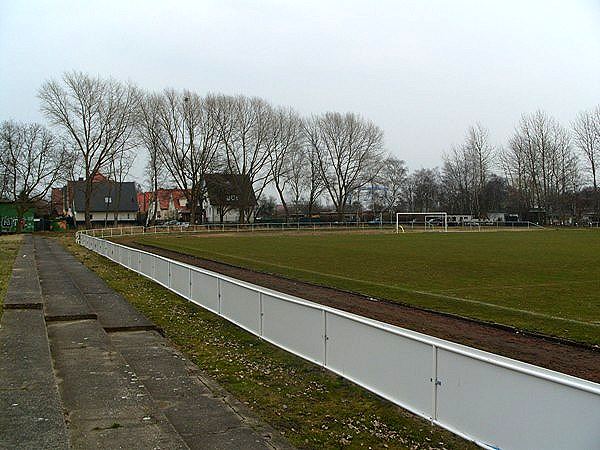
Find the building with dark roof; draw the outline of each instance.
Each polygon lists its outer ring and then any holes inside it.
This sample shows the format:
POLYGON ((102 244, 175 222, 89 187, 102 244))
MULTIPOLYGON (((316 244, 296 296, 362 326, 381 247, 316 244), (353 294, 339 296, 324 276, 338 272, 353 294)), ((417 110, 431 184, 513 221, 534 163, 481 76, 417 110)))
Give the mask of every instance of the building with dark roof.
MULTIPOLYGON (((119 182, 111 181, 102 176, 94 177, 90 202, 90 220, 97 223, 102 222, 114 222, 115 218, 121 223, 131 223, 137 221, 138 206, 135 182, 119 182)), ((85 222, 85 181, 81 178, 77 181, 68 181, 66 186, 52 189, 52 210, 55 215, 62 216, 71 216, 76 222, 81 223, 85 222)))
POLYGON ((207 198, 204 204, 204 208, 207 221, 212 222, 235 222, 239 220, 240 214, 240 210, 243 209, 250 214, 250 222, 254 221, 254 214, 257 204, 256 196, 251 182, 248 176, 233 174, 207 174, 205 177, 205 183, 207 194, 207 198))

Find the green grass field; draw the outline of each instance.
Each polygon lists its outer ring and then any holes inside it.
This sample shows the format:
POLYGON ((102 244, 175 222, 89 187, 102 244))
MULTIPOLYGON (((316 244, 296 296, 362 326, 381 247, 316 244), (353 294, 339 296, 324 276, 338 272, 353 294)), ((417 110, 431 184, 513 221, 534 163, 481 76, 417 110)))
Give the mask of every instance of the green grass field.
POLYGON ((137 242, 320 284, 414 305, 589 343, 600 344, 600 233, 592 230, 546 230, 530 232, 376 234, 348 233, 282 234, 235 234, 206 236, 180 235, 137 237, 137 242))

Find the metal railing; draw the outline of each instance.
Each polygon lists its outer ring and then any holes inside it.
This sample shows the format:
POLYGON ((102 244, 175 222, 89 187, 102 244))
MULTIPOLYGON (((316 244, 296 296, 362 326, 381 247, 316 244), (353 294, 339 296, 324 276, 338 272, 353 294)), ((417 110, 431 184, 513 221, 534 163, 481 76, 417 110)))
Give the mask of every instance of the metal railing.
MULTIPOLYGON (((362 222, 289 222, 287 223, 252 223, 248 224, 228 223, 214 223, 198 225, 170 225, 146 227, 142 226, 127 226, 85 230, 78 232, 97 237, 114 237, 145 234, 225 232, 252 232, 275 231, 321 231, 360 230, 364 231, 373 230, 383 230, 396 231, 396 222, 380 222, 376 223, 362 222)), ((545 227, 529 222, 498 222, 490 223, 455 225, 449 225, 448 229, 453 232, 491 230, 497 231, 504 230, 531 229, 541 229, 545 227)), ((428 230, 427 226, 422 223, 408 223, 401 223, 407 231, 420 230, 428 230)))
POLYGON ((229 277, 224 275, 83 233, 78 233, 77 239, 80 244, 156 282, 192 302, 221 316, 244 329, 279 347, 327 369, 430 421, 486 448, 495 449, 596 449, 600 441, 600 384, 595 383, 335 309, 229 277))

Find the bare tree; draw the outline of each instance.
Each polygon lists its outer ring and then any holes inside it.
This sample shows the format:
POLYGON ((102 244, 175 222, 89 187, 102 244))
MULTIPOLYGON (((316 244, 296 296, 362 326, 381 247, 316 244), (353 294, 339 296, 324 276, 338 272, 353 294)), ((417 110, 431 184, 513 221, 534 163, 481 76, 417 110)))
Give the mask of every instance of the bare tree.
POLYGON ((310 217, 313 213, 319 198, 325 188, 320 175, 314 147, 306 144, 303 138, 302 144, 291 152, 290 159, 290 169, 288 183, 290 195, 295 208, 295 212, 298 213, 301 203, 304 207, 303 212, 310 217))
POLYGON ((90 206, 94 177, 103 170, 109 167, 111 160, 120 149, 130 145, 137 118, 137 107, 139 100, 139 91, 131 84, 123 84, 115 80, 89 76, 81 72, 64 73, 61 81, 51 80, 44 83, 37 94, 41 101, 41 109, 51 123, 63 131, 71 146, 78 151, 83 168, 83 174, 85 178, 85 222, 87 227, 91 227, 90 216, 90 206))
POLYGON ((439 210, 441 205, 441 178, 438 168, 432 169, 420 169, 411 174, 407 179, 405 191, 405 196, 408 212, 427 212, 439 210))
POLYGON ((18 217, 17 232, 22 230, 21 220, 28 209, 34 206, 37 201, 43 199, 53 184, 60 179, 63 172, 63 164, 67 157, 67 152, 54 135, 41 125, 37 124, 21 124, 10 121, 4 121, 0 127, 0 173, 3 179, 3 192, 14 202, 18 217))
POLYGON ((480 217, 488 211, 483 211, 482 207, 485 202, 483 195, 485 187, 490 175, 490 168, 494 153, 494 149, 489 140, 489 132, 479 124, 468 128, 467 137, 464 146, 464 153, 472 168, 473 176, 473 199, 475 203, 474 208, 475 214, 480 217))
POLYGON ((600 199, 598 191, 598 173, 600 161, 600 105, 593 110, 580 112, 573 124, 573 136, 574 142, 586 162, 586 167, 591 176, 593 192, 595 212, 600 211, 600 199))
MULTIPOLYGON (((159 145, 159 153, 162 163, 179 188, 184 191, 189 205, 191 222, 195 224, 198 220, 198 206, 201 206, 205 196, 205 175, 211 171, 217 163, 218 142, 218 134, 213 122, 214 116, 212 112, 212 98, 203 99, 196 94, 188 91, 178 92, 171 90, 165 90, 158 103, 158 111, 159 129, 154 135, 158 137, 159 145)), ((204 221, 204 216, 200 213, 200 221, 204 221)))
POLYGON ((145 172, 152 195, 152 216, 146 218, 146 224, 153 226, 156 224, 157 213, 160 208, 158 196, 159 185, 164 179, 165 170, 160 155, 162 141, 161 136, 160 107, 160 97, 154 94, 145 94, 139 106, 139 118, 137 134, 139 142, 146 149, 148 157, 145 168, 145 172))
POLYGON ((212 98, 213 104, 213 115, 219 131, 219 138, 224 154, 224 167, 229 174, 238 175, 231 178, 237 192, 240 216, 238 221, 243 222, 249 221, 256 205, 252 204, 252 189, 257 199, 260 198, 270 178, 271 171, 268 165, 272 140, 272 120, 273 114, 271 106, 262 99, 239 96, 216 95, 212 98))
POLYGON ((285 196, 286 189, 293 176, 293 165, 300 152, 300 142, 301 122, 300 118, 296 112, 288 108, 279 108, 272 112, 269 142, 268 143, 268 152, 270 167, 270 176, 285 212, 286 221, 289 220, 289 208, 285 196))
POLYGON ((290 198, 296 214, 299 212, 299 205, 304 200, 305 190, 305 180, 307 172, 307 167, 308 161, 303 146, 299 145, 290 155, 290 167, 288 177, 288 189, 290 198))
POLYGON ((533 208, 539 208, 549 215, 562 213, 566 215, 564 200, 570 198, 568 207, 571 207, 573 194, 579 184, 578 165, 577 159, 572 150, 568 131, 553 118, 540 110, 533 114, 523 115, 502 157, 502 163, 512 186, 520 192, 522 206, 526 209, 533 208))
POLYGON ((0 200, 6 199, 9 195, 10 187, 10 172, 8 168, 5 168, 5 166, 0 158, 0 200))
POLYGON ((494 148, 489 142, 489 132, 479 124, 468 128, 465 142, 459 147, 454 147, 449 155, 444 155, 443 178, 446 189, 448 205, 451 211, 468 212, 479 217, 485 215, 484 207, 487 203, 484 198, 485 188, 491 174, 490 170, 494 154, 494 148))
POLYGON ((378 173, 381 167, 383 142, 383 133, 381 129, 371 122, 363 119, 355 114, 349 113, 343 114, 330 112, 312 118, 304 127, 308 142, 313 148, 318 164, 318 171, 325 187, 337 211, 338 219, 342 220, 352 193, 357 191, 371 181, 378 173))
POLYGON ((131 148, 123 148, 115 154, 110 163, 110 174, 116 188, 116 201, 113 206, 113 222, 115 227, 117 227, 119 218, 121 198, 122 196, 122 187, 131 170, 136 158, 136 153, 131 148))
POLYGON ((463 147, 453 147, 451 153, 443 156, 444 162, 442 172, 443 183, 445 192, 445 209, 451 212, 466 213, 474 214, 473 189, 474 172, 469 160, 469 158, 465 157, 465 152, 463 147))
POLYGON ((384 210, 390 214, 390 220, 392 220, 392 213, 400 207, 404 199, 404 191, 408 175, 408 170, 403 160, 390 156, 383 162, 383 167, 377 178, 377 183, 383 188, 378 196, 384 210))

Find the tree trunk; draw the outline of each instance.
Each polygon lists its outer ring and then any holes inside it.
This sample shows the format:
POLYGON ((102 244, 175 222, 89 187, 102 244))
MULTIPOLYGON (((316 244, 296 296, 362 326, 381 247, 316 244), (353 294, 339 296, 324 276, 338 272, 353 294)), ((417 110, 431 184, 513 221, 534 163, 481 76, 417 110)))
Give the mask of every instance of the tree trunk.
MULTIPOLYGON (((92 182, 91 177, 88 176, 87 180, 86 180, 84 205, 85 227, 87 229, 91 229, 90 206, 92 191, 92 182)), ((75 220, 76 222, 76 217, 75 220)))
POLYGON ((277 185, 276 188, 281 202, 284 209, 285 219, 286 223, 289 222, 289 209, 286 201, 285 200, 282 190, 277 185))
POLYGON ((157 194, 158 189, 157 189, 155 185, 155 188, 153 196, 154 207, 151 222, 151 226, 155 226, 156 225, 157 211, 159 207, 158 195, 157 194))
POLYGON ((118 227, 118 217, 120 212, 119 209, 120 201, 122 190, 122 184, 120 183, 118 188, 116 202, 114 217, 114 227, 118 227))
POLYGON ((23 230, 24 221, 23 219, 28 205, 17 201, 16 205, 17 221, 15 229, 16 229, 16 233, 21 233, 23 230))
POLYGON ((338 222, 344 222, 344 208, 341 203, 340 203, 338 207, 336 208, 337 210, 337 214, 338 222))
POLYGON ((190 224, 195 225, 196 223, 196 216, 197 200, 195 192, 194 194, 194 190, 193 187, 190 191, 190 199, 189 197, 190 205, 190 224))
POLYGON ((205 190, 202 188, 200 188, 197 196, 197 200, 196 203, 200 203, 199 208, 200 206, 200 224, 204 224, 205 222, 204 202, 205 190))

